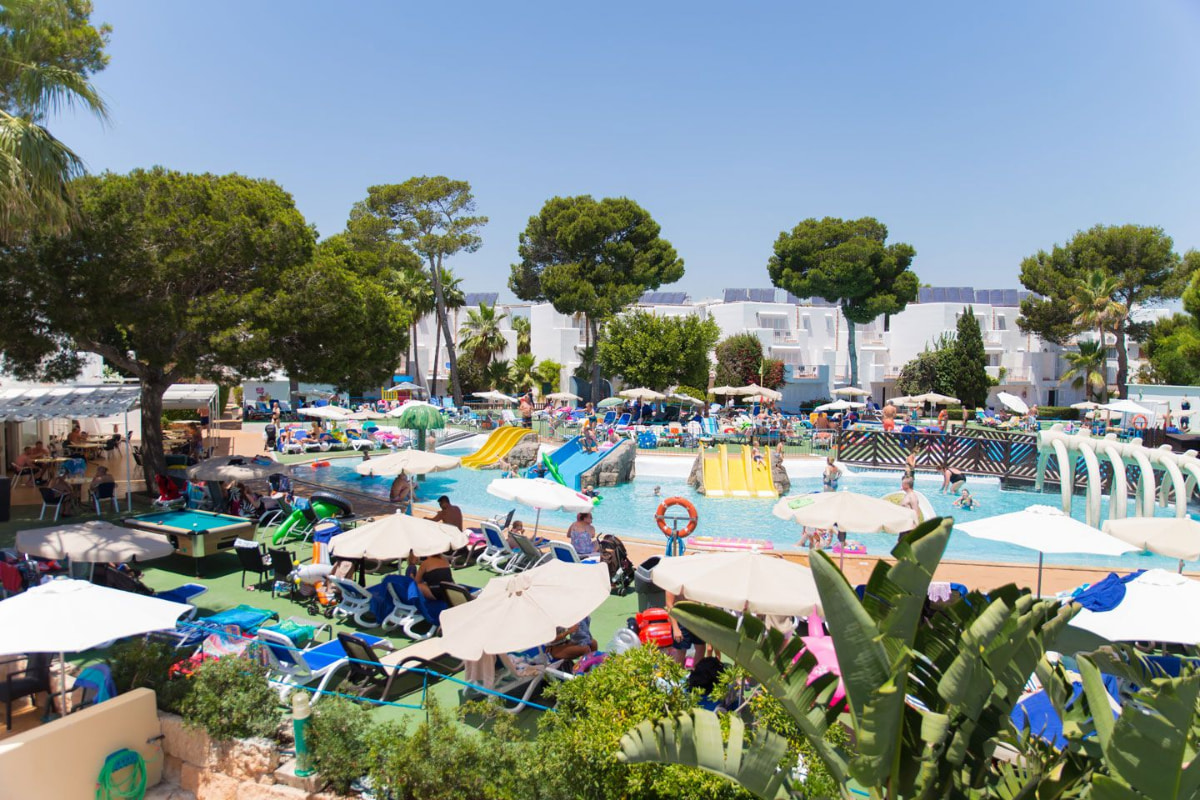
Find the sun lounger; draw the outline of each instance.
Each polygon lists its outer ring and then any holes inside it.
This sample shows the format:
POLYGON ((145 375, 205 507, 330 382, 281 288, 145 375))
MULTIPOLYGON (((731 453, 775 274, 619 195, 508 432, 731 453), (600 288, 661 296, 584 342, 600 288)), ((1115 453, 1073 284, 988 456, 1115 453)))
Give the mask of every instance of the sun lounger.
POLYGON ((510 547, 502 531, 495 523, 483 522, 481 528, 487 540, 487 548, 478 558, 477 564, 500 574, 508 574, 521 570, 525 558, 520 552, 510 547))
POLYGON ((382 583, 392 604, 392 610, 382 618, 381 625, 385 630, 399 627, 407 637, 416 641, 429 638, 438 632, 440 613, 449 605, 440 601, 426 598, 414 580, 405 575, 391 575, 384 578, 382 583))
POLYGON ((511 533, 511 538, 516 543, 528 570, 554 558, 551 553, 544 552, 538 548, 536 544, 528 537, 521 534, 511 533))
MULTIPOLYGON (((339 639, 302 650, 295 648, 288 637, 276 631, 259 630, 257 636, 268 670, 268 678, 279 693, 281 701, 286 701, 294 689, 318 683, 310 700, 315 705, 334 674, 349 663, 348 656, 339 639)), ((360 635, 361 640, 372 646, 387 644, 386 640, 379 637, 360 635)))
POLYGON ((596 563, 600 561, 600 556, 599 552, 590 554, 586 556, 580 556, 572 545, 568 542, 551 541, 549 545, 552 556, 557 559, 569 563, 583 564, 590 563, 596 563))
POLYGON ((381 658, 376 653, 374 647, 359 635, 339 633, 337 637, 348 657, 347 681, 360 697, 379 689, 378 699, 385 701, 395 697, 402 697, 435 684, 444 676, 456 674, 463 668, 462 661, 443 652, 431 652, 440 650, 435 640, 428 640, 429 648, 417 645, 388 653, 381 658), (424 649, 430 651, 426 654, 420 653, 424 649))

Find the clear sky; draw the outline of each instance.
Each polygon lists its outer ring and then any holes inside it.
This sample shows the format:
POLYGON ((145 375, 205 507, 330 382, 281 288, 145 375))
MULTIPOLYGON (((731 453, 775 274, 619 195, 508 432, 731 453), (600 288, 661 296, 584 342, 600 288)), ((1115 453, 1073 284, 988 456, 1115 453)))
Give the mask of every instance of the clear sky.
POLYGON ((469 291, 503 290, 524 223, 553 195, 629 196, 651 211, 686 262, 686 275, 677 286, 700 299, 729 286, 768 286, 765 264, 778 232, 809 216, 875 216, 918 251, 913 267, 927 284, 1014 288, 1021 258, 1098 222, 1162 225, 1181 251, 1200 246, 1200 4, 1192 0, 1069 0, 986 3, 939 2, 609 3, 175 2, 97 0, 95 19, 112 23, 111 66, 96 78, 113 111, 108 126, 66 116, 50 126, 100 172, 158 164, 185 171, 239 172, 280 182, 323 237, 338 232, 367 186, 437 173, 470 181, 489 221, 480 252, 451 262, 469 291))

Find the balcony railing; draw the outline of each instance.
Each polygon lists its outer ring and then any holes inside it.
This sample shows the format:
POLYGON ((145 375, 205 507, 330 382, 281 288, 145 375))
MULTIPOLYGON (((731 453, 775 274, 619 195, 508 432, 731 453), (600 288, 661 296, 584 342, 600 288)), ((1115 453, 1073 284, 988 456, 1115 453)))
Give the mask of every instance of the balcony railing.
POLYGON ((773 342, 779 344, 799 344, 799 339, 794 331, 782 329, 773 329, 773 342))
POLYGON ((790 376, 792 380, 820 380, 820 372, 815 368, 793 365, 790 370, 790 376))

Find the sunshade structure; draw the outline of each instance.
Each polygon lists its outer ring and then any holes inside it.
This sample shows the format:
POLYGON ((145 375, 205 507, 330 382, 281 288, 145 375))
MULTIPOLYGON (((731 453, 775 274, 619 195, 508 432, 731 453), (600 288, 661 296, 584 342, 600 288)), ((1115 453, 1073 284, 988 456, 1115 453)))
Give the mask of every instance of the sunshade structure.
POLYGON ((865 404, 860 402, 856 402, 839 399, 822 405, 815 408, 816 412, 827 411, 842 411, 852 409, 864 408, 865 404))
POLYGON ((560 628, 567 628, 580 622, 602 604, 610 592, 608 568, 603 564, 574 564, 555 560, 513 576, 492 578, 472 602, 442 611, 440 621, 443 631, 443 645, 449 654, 465 660, 477 660, 486 655, 496 655, 524 650, 554 641, 560 628))
POLYGON ((573 393, 569 392, 557 392, 545 395, 545 399, 556 401, 579 401, 583 398, 573 393))
POLYGON ((495 390, 490 390, 486 391, 473 393, 473 396, 478 398, 496 402, 515 404, 517 402, 517 398, 512 397, 495 390))
POLYGON ((132 529, 102 521, 90 521, 75 524, 21 531, 17 533, 16 544, 17 550, 32 556, 50 559, 68 559, 72 561, 90 563, 125 563, 132 560, 145 561, 166 557, 174 553, 174 548, 164 536, 132 529))
POLYGON ((778 558, 750 551, 744 551, 663 558, 650 574, 653 582, 662 589, 687 599, 739 612, 806 617, 820 606, 820 599, 811 571, 807 567, 778 558))
POLYGON ((330 545, 332 556, 352 559, 367 558, 383 560, 400 559, 406 557, 410 551, 419 556, 430 556, 466 546, 468 539, 467 534, 455 526, 443 524, 397 512, 360 526, 332 538, 330 545))
POLYGON ((1102 404, 1091 401, 1083 401, 1071 404, 1070 408, 1080 410, 1095 410, 1103 407, 1102 404))
POLYGON ((403 472, 410 475, 420 475, 453 469, 461 465, 460 458, 432 452, 412 449, 397 451, 385 456, 364 461, 355 467, 356 473, 366 476, 394 476, 403 472))
POLYGON ((487 490, 491 495, 536 509, 535 534, 540 523, 541 510, 579 512, 591 511, 594 505, 593 499, 551 480, 543 478, 506 478, 494 480, 488 485, 487 490))
POLYGON ((1111 642, 1134 641, 1166 642, 1192 645, 1200 644, 1200 582, 1164 570, 1152 569, 1124 583, 1124 595, 1114 607, 1107 611, 1082 610, 1070 621, 1069 625, 1092 633, 1111 642))
POLYGON ((423 387, 414 383, 405 381, 392 386, 391 389, 397 391, 403 391, 411 393, 417 393, 426 394, 427 390, 423 387))
POLYGON ((1060 509, 1044 505, 1033 505, 1021 511, 988 517, 957 525, 955 529, 976 538, 1007 543, 1039 552, 1038 565, 1037 594, 1041 594, 1043 562, 1046 553, 1118 556, 1139 549, 1129 544, 1089 526, 1063 513, 1060 509))
POLYGON ((603 408, 621 406, 625 404, 625 400, 620 397, 611 397, 603 399, 599 402, 598 407, 603 408))
POLYGON ((1181 574, 1184 561, 1200 559, 1200 523, 1189 518, 1133 517, 1105 521, 1103 531, 1142 550, 1169 557, 1179 559, 1179 570, 1181 574))
POLYGON ((945 404, 960 403, 959 399, 934 392, 929 392, 923 394, 912 396, 912 400, 922 403, 926 403, 938 405, 945 404))
POLYGON ((790 520, 807 527, 829 529, 836 527, 842 532, 869 533, 887 532, 897 534, 916 527, 916 518, 911 510, 886 500, 851 492, 825 492, 783 498, 776 503, 772 512, 778 518, 790 520))
POLYGON ((399 406, 394 408, 387 412, 386 416, 393 418, 399 417, 408 409, 422 407, 434 409, 440 413, 439 408, 425 401, 419 400, 410 400, 406 401, 399 406))
POLYGON ((683 404, 697 406, 701 406, 705 405, 705 401, 699 399, 692 396, 673 392, 667 394, 668 399, 683 404))
POLYGON ((623 390, 618 393, 620 397, 641 401, 656 401, 665 399, 666 395, 662 393, 648 388, 640 387, 636 388, 623 390))
POLYGON ((236 481, 241 482, 265 479, 275 474, 290 474, 291 470, 289 466, 279 463, 265 456, 249 456, 233 455, 210 458, 188 468, 186 472, 188 479, 194 481, 236 481))
POLYGON ((756 384, 750 384, 743 387, 739 387, 735 393, 746 396, 760 395, 772 401, 777 401, 781 400, 783 396, 781 392, 763 387, 756 384))
POLYGON ((396 425, 401 428, 414 430, 418 431, 417 442, 417 448, 423 450, 425 446, 425 431, 433 429, 441 429, 445 427, 445 419, 440 410, 428 403, 410 402, 402 406, 399 413, 396 417, 396 425))
MULTIPOLYGON (((86 581, 72 580, 54 580, 0 602, 0 655, 31 653, 58 653, 65 666, 65 653, 85 651, 112 640, 174 627, 180 615, 191 609, 188 605, 94 585, 86 581)), ((61 682, 63 701, 62 706, 65 711, 66 680, 61 682)))
POLYGON ((837 388, 833 392, 834 396, 845 397, 852 397, 869 396, 870 392, 861 388, 852 386, 837 388))
POLYGON ((740 387, 734 387, 726 385, 726 386, 713 387, 712 392, 714 395, 725 396, 742 394, 740 387))
POLYGON ((341 421, 349 418, 351 412, 340 407, 334 406, 314 406, 299 409, 295 412, 299 415, 317 419, 333 421, 341 421))
POLYGON ((911 396, 898 396, 889 399, 887 402, 896 406, 916 406, 922 403, 911 396))
POLYGON ((1152 416, 1155 412, 1129 399, 1121 399, 1116 401, 1098 406, 1102 409, 1115 413, 1128 414, 1140 414, 1148 416, 1152 416))
POLYGON ((1007 392, 998 392, 996 398, 1005 406, 1011 410, 1021 414, 1027 414, 1029 411, 1029 407, 1025 401, 1019 397, 1007 392))

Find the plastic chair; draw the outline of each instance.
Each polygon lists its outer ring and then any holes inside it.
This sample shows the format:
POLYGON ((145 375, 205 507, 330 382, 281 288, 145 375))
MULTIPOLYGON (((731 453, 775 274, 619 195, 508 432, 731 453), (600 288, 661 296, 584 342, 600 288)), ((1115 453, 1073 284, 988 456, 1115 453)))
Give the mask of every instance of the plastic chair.
MULTIPOLYGON (((10 672, 0 684, 0 701, 5 702, 6 714, 6 730, 12 730, 12 705, 15 700, 45 692, 49 695, 51 687, 50 674, 50 654, 34 653, 25 657, 26 665, 24 669, 10 672)), ((48 697, 47 710, 53 701, 48 697)))
POLYGON ((271 596, 275 597, 278 586, 282 583, 288 585, 288 600, 294 599, 296 592, 296 587, 291 575, 295 565, 293 553, 285 548, 270 548, 267 553, 273 573, 273 578, 271 586, 271 596))
POLYGON ((62 504, 66 498, 66 495, 47 487, 39 487, 39 492, 42 499, 41 509, 38 520, 43 520, 47 509, 52 507, 54 511, 53 521, 58 521, 61 511, 62 504))
POLYGON ((120 513, 119 502, 115 492, 116 488, 115 480, 100 484, 95 489, 91 491, 91 498, 96 511, 97 516, 101 515, 101 509, 102 501, 109 500, 112 504, 115 513, 120 513))
POLYGON ((234 547, 242 569, 241 580, 242 589, 245 588, 246 573, 252 573, 257 575, 258 579, 255 584, 256 589, 272 571, 271 567, 260 545, 253 543, 246 545, 235 543, 234 547))

